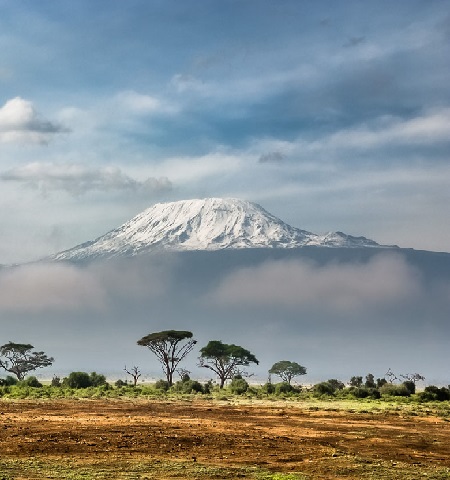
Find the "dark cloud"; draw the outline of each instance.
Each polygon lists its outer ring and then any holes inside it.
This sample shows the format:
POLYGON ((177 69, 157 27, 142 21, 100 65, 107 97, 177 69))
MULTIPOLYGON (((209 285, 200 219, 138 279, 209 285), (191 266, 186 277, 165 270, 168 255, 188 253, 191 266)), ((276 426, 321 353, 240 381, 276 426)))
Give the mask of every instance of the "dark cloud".
POLYGON ((357 37, 353 37, 349 38, 347 42, 343 45, 345 48, 349 48, 357 46, 366 41, 366 38, 363 36, 359 36, 357 37))
POLYGON ((285 155, 278 151, 273 151, 275 152, 271 152, 264 154, 262 154, 259 158, 258 162, 261 163, 278 163, 282 162, 285 158, 285 155))
POLYGON ((125 191, 149 193, 154 194, 169 191, 173 188, 170 181, 167 177, 155 178, 151 177, 143 181, 135 180, 124 173, 118 168, 91 168, 81 164, 65 164, 33 163, 24 166, 15 168, 0 174, 0 180, 6 182, 18 182, 39 190, 45 194, 55 191, 64 191, 72 195, 80 195, 92 191, 125 191))

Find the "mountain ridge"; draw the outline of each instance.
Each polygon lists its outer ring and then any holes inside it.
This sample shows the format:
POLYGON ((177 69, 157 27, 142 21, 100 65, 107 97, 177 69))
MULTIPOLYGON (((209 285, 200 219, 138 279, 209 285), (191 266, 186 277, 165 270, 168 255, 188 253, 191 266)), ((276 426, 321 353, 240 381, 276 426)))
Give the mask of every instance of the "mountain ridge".
POLYGON ((321 235, 306 231, 288 224, 271 214, 258 204, 235 198, 206 198, 156 204, 138 214, 127 222, 97 238, 51 256, 49 260, 83 260, 132 256, 159 251, 211 250, 261 248, 299 248, 307 246, 316 246, 334 248, 396 248, 391 245, 381 245, 370 239, 348 235, 342 232, 331 232, 321 235))

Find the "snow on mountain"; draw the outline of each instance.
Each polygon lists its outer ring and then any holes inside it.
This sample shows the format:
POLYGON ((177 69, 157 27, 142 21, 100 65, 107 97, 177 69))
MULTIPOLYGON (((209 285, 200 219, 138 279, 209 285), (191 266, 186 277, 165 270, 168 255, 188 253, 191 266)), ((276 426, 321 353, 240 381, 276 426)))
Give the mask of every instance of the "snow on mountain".
POLYGON ((81 260, 130 256, 161 250, 179 251, 188 250, 208 250, 258 248, 297 248, 305 246, 346 247, 382 247, 375 242, 362 237, 354 237, 338 232, 319 235, 290 226, 269 213, 257 204, 237 199, 208 198, 156 204, 136 216, 121 226, 98 238, 52 256, 52 260, 81 260))

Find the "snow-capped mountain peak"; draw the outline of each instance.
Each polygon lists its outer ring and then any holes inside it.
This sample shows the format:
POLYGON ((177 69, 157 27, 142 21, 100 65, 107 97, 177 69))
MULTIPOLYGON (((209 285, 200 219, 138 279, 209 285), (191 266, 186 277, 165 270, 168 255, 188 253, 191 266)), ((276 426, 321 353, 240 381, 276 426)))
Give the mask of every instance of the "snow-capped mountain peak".
POLYGON ((290 226, 269 213, 257 204, 239 199, 206 198, 156 204, 136 216, 121 226, 94 240, 54 255, 53 260, 83 260, 93 258, 107 258, 123 256, 132 256, 159 250, 181 251, 186 250, 209 250, 255 248, 297 248, 305 246, 350 247, 360 246, 367 247, 380 247, 376 242, 360 237, 351 237, 340 232, 319 235, 290 226))

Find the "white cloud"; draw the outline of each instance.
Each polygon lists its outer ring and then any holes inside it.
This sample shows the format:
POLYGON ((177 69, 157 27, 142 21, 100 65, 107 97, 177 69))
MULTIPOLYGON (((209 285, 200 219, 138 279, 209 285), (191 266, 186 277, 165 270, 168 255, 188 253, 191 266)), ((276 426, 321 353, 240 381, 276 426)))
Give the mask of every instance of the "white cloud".
POLYGON ((0 174, 0 180, 7 182, 19 182, 39 190, 44 194, 54 191, 65 191, 73 195, 79 195, 91 191, 124 191, 157 193, 171 190, 172 184, 167 177, 156 178, 150 177, 143 181, 135 180, 124 173, 117 167, 89 168, 82 164, 31 163, 22 167, 15 168, 0 174))
POLYGON ((354 128, 339 131, 331 135, 309 143, 300 141, 302 149, 306 148, 311 151, 318 151, 334 149, 373 149, 391 145, 428 145, 438 142, 448 142, 450 138, 450 108, 444 108, 430 111, 420 116, 405 120, 390 117, 378 119, 377 121, 354 128))
POLYGON ((381 254, 366 264, 332 264, 322 267, 302 261, 272 261, 256 267, 242 269, 229 275, 216 290, 207 297, 215 304, 260 307, 276 306, 278 308, 313 308, 319 311, 334 312, 353 312, 375 307, 383 308, 420 297, 421 288, 420 279, 417 272, 405 262, 401 256, 381 254))
POLYGON ((53 265, 37 264, 2 270, 0 274, 0 309, 8 311, 20 311, 65 310, 104 309, 107 303, 104 289, 95 277, 88 272, 66 265, 53 265))
POLYGON ((242 165, 242 155, 218 151, 205 155, 197 157, 178 157, 170 158, 164 161, 159 165, 152 167, 153 169, 158 171, 160 175, 168 176, 174 181, 179 183, 200 182, 208 177, 221 176, 238 172, 242 165))
POLYGON ((128 302, 144 301, 163 296, 170 281, 170 265, 164 268, 156 263, 146 262, 142 263, 127 259, 127 261, 98 264, 83 268, 73 265, 58 263, 48 264, 44 263, 28 264, 16 267, 10 267, 0 270, 0 311, 28 312, 59 311, 81 312, 94 311, 106 312, 114 308, 115 302, 128 302))
POLYGON ((4 106, 0 108, 0 143, 34 143, 43 144, 48 143, 53 135, 66 131, 64 128, 40 117, 31 102, 20 97, 16 97, 6 102, 4 106))
POLYGON ((177 112, 177 108, 167 102, 152 96, 136 92, 131 90, 127 90, 118 93, 115 98, 120 107, 132 113, 137 114, 144 115, 158 113, 164 113, 168 114, 177 112))

